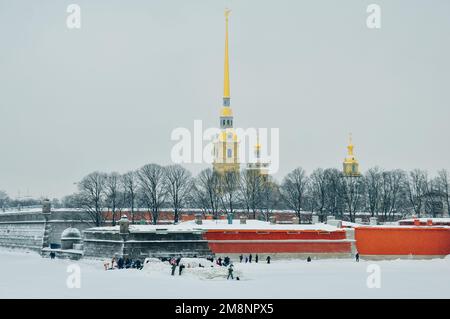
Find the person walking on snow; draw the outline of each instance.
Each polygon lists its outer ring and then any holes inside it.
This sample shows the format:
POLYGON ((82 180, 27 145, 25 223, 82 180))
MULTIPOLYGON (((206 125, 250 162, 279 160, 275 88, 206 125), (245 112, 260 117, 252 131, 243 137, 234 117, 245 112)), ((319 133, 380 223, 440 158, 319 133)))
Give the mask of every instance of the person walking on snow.
POLYGON ((233 274, 233 266, 231 263, 230 266, 228 268, 228 272, 227 281, 231 276, 231 279, 234 279, 233 274))
POLYGON ((240 263, 242 263, 243 259, 243 257, 242 253, 239 257, 240 263))
POLYGON ((175 272, 177 266, 176 261, 173 257, 170 261, 171 267, 171 275, 174 276, 175 272))
POLYGON ((255 262, 258 263, 259 258, 257 253, 255 257, 255 262))
POLYGON ((175 263, 171 265, 171 275, 174 276, 176 268, 177 267, 175 263))
POLYGON ((252 254, 250 254, 249 257, 249 263, 253 262, 252 261, 252 254))
POLYGON ((267 264, 270 264, 271 257, 269 256, 267 256, 266 261, 267 259, 267 264))
POLYGON ((182 265, 179 265, 179 274, 181 277, 182 272, 185 267, 184 264, 180 264, 182 265))
POLYGON ((356 262, 359 262, 359 254, 357 251, 355 256, 356 262))

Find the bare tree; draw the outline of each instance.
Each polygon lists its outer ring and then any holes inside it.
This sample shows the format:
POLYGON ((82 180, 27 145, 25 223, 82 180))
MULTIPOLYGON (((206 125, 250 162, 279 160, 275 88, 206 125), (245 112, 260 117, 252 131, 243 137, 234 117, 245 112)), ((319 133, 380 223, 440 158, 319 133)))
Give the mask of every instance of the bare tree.
POLYGON ((136 200, 138 191, 138 183, 137 176, 136 172, 132 171, 131 171, 124 174, 121 179, 122 187, 124 189, 125 201, 126 205, 130 208, 131 222, 133 225, 135 221, 135 212, 134 214, 136 200))
POLYGON ((120 188, 120 176, 118 173, 114 172, 112 173, 107 175, 106 180, 105 186, 106 196, 106 204, 109 209, 110 209, 112 216, 112 225, 115 226, 116 224, 116 210, 118 206, 120 193, 119 186, 120 188))
POLYGON ((439 189, 442 195, 447 207, 447 212, 450 216, 450 191, 449 180, 450 182, 449 174, 448 170, 444 169, 443 169, 438 172, 438 181, 439 189))
POLYGON ((4 191, 1 191, 0 189, 0 207, 4 212, 8 204, 10 199, 9 198, 8 194, 4 191))
POLYGON ((310 188, 309 193, 312 201, 312 205, 317 208, 319 217, 321 222, 323 222, 325 217, 324 211, 326 207, 326 199, 327 191, 326 176, 325 171, 320 168, 315 170, 314 170, 310 177, 310 182, 309 184, 310 188))
POLYGON ((78 184, 79 192, 78 196, 78 201, 82 207, 85 209, 96 226, 101 226, 104 222, 103 209, 105 201, 105 188, 107 176, 105 173, 93 172, 87 176, 82 179, 78 184))
POLYGON ((268 176, 267 179, 262 182, 261 199, 261 211, 264 217, 264 221, 269 221, 270 216, 272 215, 273 211, 279 204, 282 200, 282 196, 280 192, 280 188, 276 181, 270 176, 268 176))
POLYGON ((382 181, 382 172, 380 168, 376 167, 368 170, 364 177, 365 188, 367 196, 368 208, 370 212, 372 217, 376 214, 378 215, 379 208, 380 204, 381 191, 382 181))
POLYGON ((281 185, 281 193, 288 207, 296 212, 297 215, 300 221, 301 219, 301 213, 309 179, 306 173, 301 167, 295 169, 286 176, 283 181, 281 185))
POLYGON ((423 209, 424 197, 428 190, 428 177, 427 172, 419 169, 415 169, 411 171, 405 181, 405 188, 410 203, 415 214, 420 218, 420 215, 423 209))
POLYGON ((138 172, 138 177, 142 192, 145 203, 151 213, 151 217, 154 225, 156 225, 158 220, 160 209, 165 201, 167 193, 166 191, 164 182, 165 178, 165 170, 162 166, 155 164, 148 164, 141 168, 138 172))
POLYGON ((324 172, 325 181, 326 189, 326 208, 327 212, 333 215, 333 216, 343 218, 343 205, 344 207, 342 192, 343 194, 343 189, 342 174, 339 170, 335 169, 325 169, 324 172))
POLYGON ((61 201, 62 203, 62 207, 67 208, 79 208, 80 206, 79 194, 75 193, 76 194, 72 194, 64 196, 61 201))
POLYGON ((364 193, 364 186, 363 182, 360 177, 356 176, 343 176, 343 189, 342 187, 343 193, 343 198, 346 205, 347 211, 349 214, 350 221, 354 223, 355 219, 356 211, 360 208, 363 202, 362 197, 364 193))
POLYGON ((388 219, 388 215, 392 219, 395 212, 397 212, 400 207, 400 203, 403 197, 402 195, 404 192, 405 179, 406 175, 404 171, 400 170, 393 170, 391 171, 386 171, 382 172, 381 176, 381 180, 380 199, 379 209, 383 216, 385 221, 388 219))
POLYGON ((193 191, 193 200, 196 205, 202 208, 205 213, 212 212, 214 220, 219 218, 220 192, 220 180, 218 174, 209 168, 200 172, 196 178, 194 182, 193 191))
POLYGON ((188 197, 191 190, 192 183, 191 182, 191 173, 186 169, 179 165, 172 165, 165 168, 166 172, 165 185, 169 200, 174 210, 174 223, 177 223, 179 220, 179 211, 184 205, 188 197))
POLYGON ((230 171, 219 174, 220 190, 220 195, 222 206, 225 212, 232 214, 234 213, 235 207, 238 201, 239 192, 239 188, 240 172, 236 171, 230 171))
POLYGON ((242 200, 248 214, 253 213, 253 219, 256 219, 257 210, 261 205, 262 198, 262 194, 264 179, 260 172, 256 170, 246 170, 241 173, 239 188, 242 200))

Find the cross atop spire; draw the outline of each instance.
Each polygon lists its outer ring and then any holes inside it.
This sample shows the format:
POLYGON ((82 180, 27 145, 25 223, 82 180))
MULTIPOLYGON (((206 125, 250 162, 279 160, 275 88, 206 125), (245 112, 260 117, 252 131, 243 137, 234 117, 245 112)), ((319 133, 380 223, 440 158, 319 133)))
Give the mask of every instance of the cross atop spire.
POLYGON ((353 147, 354 147, 352 143, 352 133, 349 133, 349 145, 347 146, 348 150, 348 154, 349 156, 353 156, 353 147))

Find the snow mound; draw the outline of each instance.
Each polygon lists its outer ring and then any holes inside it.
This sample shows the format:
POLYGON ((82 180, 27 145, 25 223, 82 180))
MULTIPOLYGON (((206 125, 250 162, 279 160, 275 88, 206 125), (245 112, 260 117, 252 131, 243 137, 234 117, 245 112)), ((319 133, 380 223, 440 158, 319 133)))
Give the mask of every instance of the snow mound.
MULTIPOLYGON (((197 277, 201 279, 211 280, 212 279, 226 279, 228 275, 228 267, 216 265, 214 265, 207 267, 202 267, 186 268, 182 271, 188 274, 197 277)), ((233 274, 234 278, 238 277, 242 277, 242 271, 234 269, 233 274)))
MULTIPOLYGON (((228 267, 218 265, 204 258, 182 258, 179 264, 185 266, 182 272, 182 276, 185 275, 191 276, 206 280, 217 279, 226 279, 228 275, 228 267)), ((163 262, 156 258, 147 258, 144 260, 143 271, 149 274, 163 273, 170 274, 172 265, 168 262, 163 262)), ((235 279, 237 277, 242 277, 242 271, 234 267, 233 275, 235 279)), ((179 268, 177 267, 176 274, 178 277, 178 272, 179 268)))
POLYGON ((160 260, 156 258, 146 258, 144 261, 143 269, 142 270, 148 273, 166 271, 170 268, 170 264, 167 262, 163 262, 160 260))
POLYGON ((181 264, 183 265, 187 268, 184 269, 190 268, 207 267, 215 266, 214 265, 214 263, 204 258, 182 258, 180 261, 180 266, 181 264))

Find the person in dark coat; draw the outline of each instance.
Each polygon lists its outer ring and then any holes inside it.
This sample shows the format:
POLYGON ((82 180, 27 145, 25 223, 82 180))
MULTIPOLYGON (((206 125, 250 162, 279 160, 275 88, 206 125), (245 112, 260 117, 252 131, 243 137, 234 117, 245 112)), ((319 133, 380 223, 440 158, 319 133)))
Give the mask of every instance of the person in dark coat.
POLYGON ((182 272, 185 267, 182 263, 179 267, 179 274, 181 277, 182 272))
POLYGON ((176 263, 172 263, 171 266, 171 275, 174 276, 175 272, 177 265, 176 267, 176 263))
POLYGON ((248 257, 245 257, 245 263, 249 262, 248 261, 248 257))
POLYGON ((355 256, 356 262, 359 262, 359 253, 357 252, 355 256))
POLYGON ((252 260, 252 254, 250 254, 249 257, 249 261, 251 264, 252 260))
POLYGON ((50 254, 50 258, 53 259, 55 258, 55 252, 52 251, 50 254))
POLYGON ((127 269, 131 268, 132 264, 132 260, 128 258, 126 258, 125 263, 125 268, 127 269))
POLYGON ((219 257, 217 260, 217 264, 221 266, 222 266, 222 259, 219 257))
POLYGON ((142 269, 141 261, 138 259, 134 262, 134 266, 135 268, 140 270, 141 269, 142 269))
POLYGON ((243 259, 243 257, 242 253, 239 257, 240 263, 242 263, 243 259))
POLYGON ((309 255, 307 258, 307 262, 311 262, 311 257, 309 255))
POLYGON ((124 267, 124 259, 121 257, 120 257, 117 263, 119 269, 123 269, 124 267))
POLYGON ((178 267, 181 260, 181 256, 177 258, 176 260, 176 264, 178 267))
POLYGON ((255 262, 258 263, 259 258, 257 253, 255 257, 255 262))
POLYGON ((233 274, 233 265, 231 264, 228 268, 228 272, 227 281, 231 276, 231 279, 234 279, 233 274))
POLYGON ((268 265, 269 264, 270 264, 271 257, 269 256, 267 256, 266 260, 268 265))

